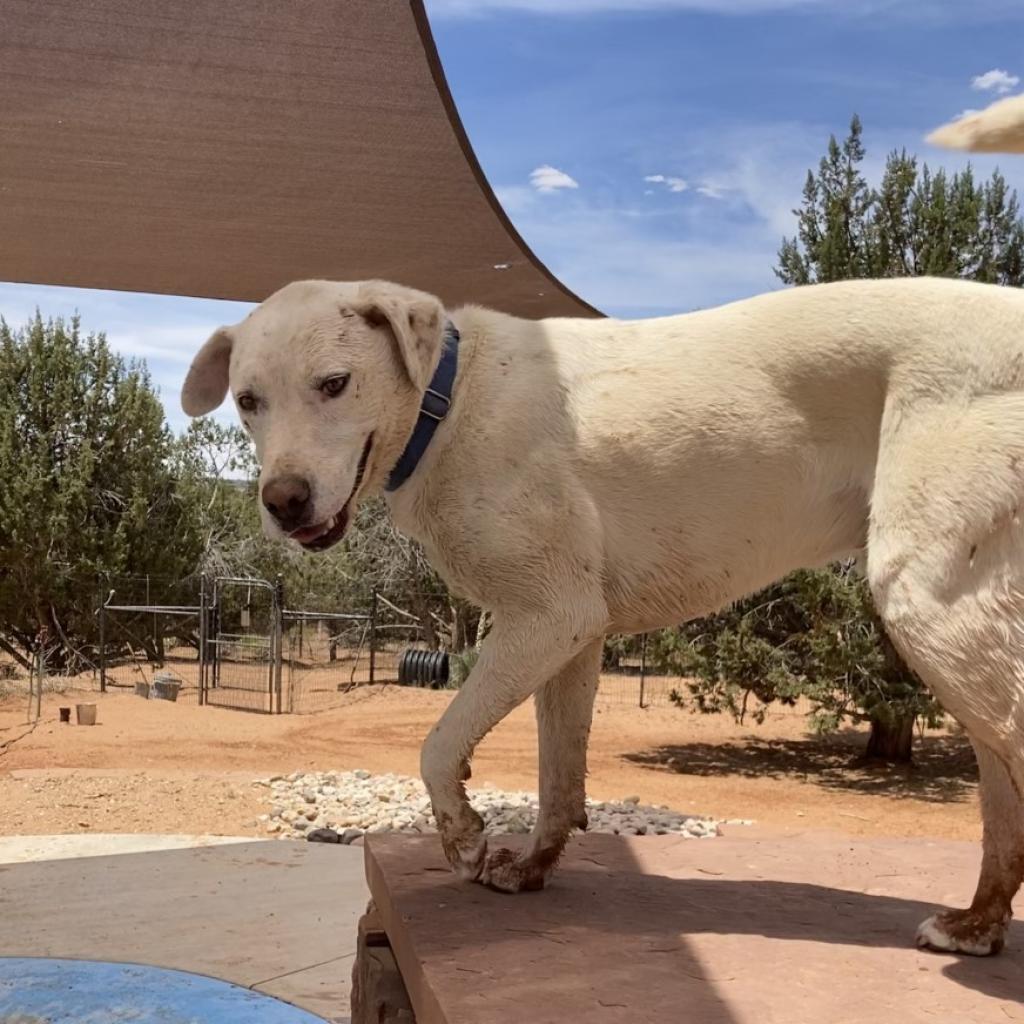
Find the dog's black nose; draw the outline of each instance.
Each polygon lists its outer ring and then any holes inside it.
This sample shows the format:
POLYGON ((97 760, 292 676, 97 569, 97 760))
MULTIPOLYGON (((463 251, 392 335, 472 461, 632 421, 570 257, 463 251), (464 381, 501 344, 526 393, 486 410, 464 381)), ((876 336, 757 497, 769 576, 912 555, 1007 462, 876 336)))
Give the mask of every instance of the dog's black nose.
POLYGON ((290 532, 302 526, 311 493, 308 481, 296 475, 283 475, 272 479, 263 486, 261 495, 263 504, 284 531, 290 532))

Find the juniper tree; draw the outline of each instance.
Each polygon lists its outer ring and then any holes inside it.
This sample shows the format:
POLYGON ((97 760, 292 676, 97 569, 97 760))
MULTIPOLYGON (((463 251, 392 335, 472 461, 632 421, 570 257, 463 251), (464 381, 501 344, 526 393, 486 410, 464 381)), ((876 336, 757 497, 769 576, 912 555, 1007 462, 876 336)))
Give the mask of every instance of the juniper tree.
POLYGON ((182 497, 175 475, 174 439, 164 422, 163 409, 144 367, 126 362, 111 351, 102 335, 82 336, 78 319, 44 321, 39 315, 17 331, 0 320, 0 625, 0 645, 24 665, 28 662, 42 627, 49 632, 53 664, 73 663, 77 652, 95 640, 95 611, 101 575, 141 573, 180 576, 195 567, 200 541, 192 509, 182 497))

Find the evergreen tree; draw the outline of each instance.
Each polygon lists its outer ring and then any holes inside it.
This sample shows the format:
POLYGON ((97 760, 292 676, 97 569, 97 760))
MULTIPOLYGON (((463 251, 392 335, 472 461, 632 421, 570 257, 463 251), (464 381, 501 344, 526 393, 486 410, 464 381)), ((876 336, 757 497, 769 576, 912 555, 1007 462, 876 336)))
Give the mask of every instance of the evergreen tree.
POLYGON ((0 319, 0 621, 3 625, 0 646, 26 665, 42 629, 48 631, 51 666, 75 665, 83 648, 96 640, 95 612, 102 574, 148 573, 181 576, 194 568, 201 543, 192 508, 182 498, 176 477, 173 437, 164 424, 163 410, 144 369, 113 355, 102 335, 81 336, 78 320, 45 322, 38 316, 16 332, 0 319))
POLYGON ((865 158, 860 120, 854 116, 848 136, 841 146, 833 136, 816 174, 809 170, 797 216, 797 235, 782 241, 775 273, 785 284, 800 285, 850 279, 913 276, 947 276, 1020 287, 1024 282, 1024 231, 1017 197, 997 170, 987 182, 977 183, 970 167, 949 177, 943 170, 933 172, 904 151, 890 153, 878 189, 870 187, 859 168, 865 158))

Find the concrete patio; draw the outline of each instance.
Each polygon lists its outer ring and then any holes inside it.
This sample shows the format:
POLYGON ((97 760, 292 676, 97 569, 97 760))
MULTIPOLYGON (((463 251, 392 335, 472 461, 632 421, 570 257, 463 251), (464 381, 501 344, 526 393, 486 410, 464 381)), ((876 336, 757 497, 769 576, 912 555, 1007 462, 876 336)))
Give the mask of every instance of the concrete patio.
POLYGON ((509 897, 457 882, 443 864, 436 837, 371 836, 366 850, 335 845, 183 836, 65 836, 0 838, 0 957, 49 957, 143 964, 199 973, 279 998, 335 1024, 347 1021, 358 920, 369 898, 364 869, 419 1024, 596 1021, 612 1024, 678 1020, 715 1024, 923 1024, 940 1019, 972 1024, 1024 1021, 1024 927, 1014 923, 1004 955, 984 960, 939 956, 913 948, 913 928, 937 904, 960 905, 970 898, 980 851, 975 844, 920 840, 858 840, 816 832, 770 833, 755 826, 710 841, 587 835, 576 840, 548 891, 509 897))
POLYGON ((161 966, 210 976, 282 999, 336 1024, 348 1020, 350 979, 358 919, 368 900, 361 849, 341 846, 212 837, 115 835, 0 838, 0 957, 45 957, 113 961, 161 966))

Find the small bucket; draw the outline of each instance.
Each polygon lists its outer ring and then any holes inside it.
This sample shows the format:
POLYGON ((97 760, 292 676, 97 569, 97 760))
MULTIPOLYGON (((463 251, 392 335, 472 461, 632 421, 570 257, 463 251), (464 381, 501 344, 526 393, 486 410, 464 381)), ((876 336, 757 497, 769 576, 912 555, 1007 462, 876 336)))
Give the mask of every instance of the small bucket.
POLYGON ((137 681, 135 684, 135 694, 148 700, 150 696, 150 686, 149 682, 143 681, 137 681))
POLYGON ((90 703, 76 705, 76 716, 78 725, 95 725, 97 716, 97 708, 96 704, 90 703))
POLYGON ((181 681, 170 675, 154 677, 152 688, 154 697, 172 702, 176 702, 181 686, 181 681))
POLYGON ((70 723, 71 715, 71 707, 59 707, 59 721, 62 723, 70 723))

